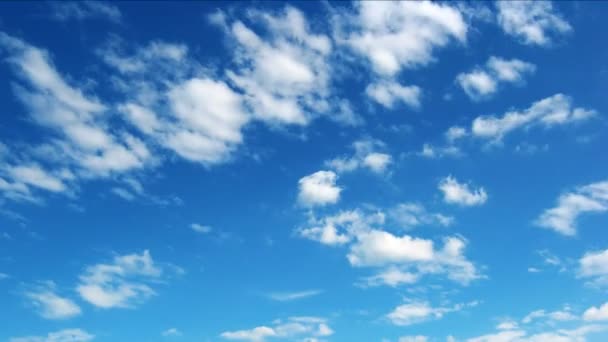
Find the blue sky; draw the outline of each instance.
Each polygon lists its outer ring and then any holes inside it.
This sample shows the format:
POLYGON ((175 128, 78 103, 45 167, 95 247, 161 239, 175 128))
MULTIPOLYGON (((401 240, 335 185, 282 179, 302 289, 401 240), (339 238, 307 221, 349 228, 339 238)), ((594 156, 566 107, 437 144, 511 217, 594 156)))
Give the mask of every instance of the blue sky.
POLYGON ((3 113, 0 130, 0 340, 9 342, 158 341, 230 341, 557 342, 604 341, 608 338, 608 235, 604 233, 608 208, 607 112, 608 52, 605 43, 607 4, 598 2, 273 2, 140 2, 110 3, 92 2, 4 2, 0 4, 0 98, 3 113))

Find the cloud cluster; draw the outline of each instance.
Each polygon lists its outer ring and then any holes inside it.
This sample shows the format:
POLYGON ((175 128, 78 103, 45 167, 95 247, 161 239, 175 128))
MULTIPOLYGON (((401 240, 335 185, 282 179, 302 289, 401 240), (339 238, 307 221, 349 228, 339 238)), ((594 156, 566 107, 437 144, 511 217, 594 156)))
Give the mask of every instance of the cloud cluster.
POLYGON ((440 181, 438 187, 443 194, 443 198, 446 203, 464 206, 476 206, 484 204, 488 200, 488 195, 483 187, 475 188, 471 189, 468 183, 460 183, 456 178, 449 176, 440 181))
POLYGON ((498 91, 500 84, 509 83, 521 83, 526 75, 534 72, 536 68, 535 65, 518 59, 512 59, 508 60, 495 56, 491 56, 484 67, 475 67, 472 71, 459 74, 455 79, 468 96, 473 100, 480 100, 487 99, 498 91))
POLYGON ((290 317, 285 320, 275 320, 271 326, 259 326, 248 330, 228 331, 222 333, 221 337, 228 340, 238 340, 256 342, 264 341, 269 339, 290 340, 296 339, 304 341, 312 341, 319 337, 326 337, 332 335, 333 331, 329 326, 326 319, 317 317, 304 317, 290 317))
POLYGON ((356 209, 320 218, 312 218, 307 227, 297 229, 297 234, 304 238, 310 239, 329 246, 348 246, 346 257, 352 267, 371 268, 379 270, 376 275, 362 279, 360 286, 369 286, 385 285, 394 286, 415 282, 423 275, 442 275, 451 280, 465 285, 474 280, 483 277, 473 263, 466 259, 463 253, 467 242, 462 238, 453 236, 444 238, 442 248, 436 248, 433 240, 415 237, 408 235, 398 235, 386 229, 386 214, 380 211, 368 213, 360 209, 356 209))
MULTIPOLYGON (((427 302, 410 302, 397 306, 393 311, 386 315, 386 318, 394 324, 398 326, 406 326, 434 319, 441 319, 445 314, 462 310, 465 308, 476 306, 479 302, 473 302, 462 304, 457 304, 451 307, 433 307, 427 302)), ((425 338, 416 337, 415 339, 405 339, 405 341, 426 341, 425 338)))
POLYGON ((384 173, 393 161, 392 155, 382 152, 385 148, 385 144, 379 140, 369 139, 363 139, 354 142, 352 146, 355 152, 353 156, 345 156, 339 157, 326 161, 325 165, 339 173, 344 173, 353 171, 361 168, 365 168, 375 173, 384 173))
POLYGON ((49 333, 45 336, 37 336, 15 337, 10 339, 9 342, 86 342, 91 341, 96 337, 83 330, 79 329, 65 329, 58 331, 49 333))

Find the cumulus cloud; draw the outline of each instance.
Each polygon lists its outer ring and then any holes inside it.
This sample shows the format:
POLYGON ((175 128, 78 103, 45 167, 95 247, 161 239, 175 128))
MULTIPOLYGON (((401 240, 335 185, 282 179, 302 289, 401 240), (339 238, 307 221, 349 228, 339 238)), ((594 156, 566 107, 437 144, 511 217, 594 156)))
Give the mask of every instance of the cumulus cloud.
POLYGON ((332 43, 328 36, 321 32, 313 32, 304 14, 294 7, 288 6, 276 14, 254 10, 248 12, 249 20, 257 24, 258 29, 242 20, 233 20, 227 15, 221 12, 213 17, 213 22, 221 26, 231 39, 236 49, 234 58, 237 68, 227 71, 227 76, 245 95, 245 100, 255 117, 271 123, 298 125, 305 125, 312 119, 320 114, 326 114, 332 108, 330 86, 331 67, 329 60, 333 48, 332 43))
POLYGON ((394 81, 381 80, 373 83, 367 86, 366 91, 367 96, 376 102, 387 108, 392 109, 398 103, 402 103, 411 107, 416 108, 420 107, 421 89, 417 86, 404 86, 394 81))
POLYGON ((448 227, 455 221, 453 217, 444 215, 440 213, 436 213, 428 212, 424 206, 418 203, 402 203, 397 205, 389 210, 389 217, 399 224, 400 228, 408 229, 422 225, 432 225, 448 227))
POLYGON ((97 264, 86 268, 84 273, 80 277, 80 281, 76 289, 82 299, 102 309, 133 307, 141 303, 151 296, 156 294, 150 284, 163 279, 163 269, 153 261, 149 251, 145 250, 140 254, 131 254, 115 256, 112 263, 104 264, 97 264))
POLYGON ((81 314, 81 309, 75 302, 68 298, 62 297, 56 293, 55 283, 49 282, 40 285, 31 290, 25 292, 25 297, 30 300, 32 304, 43 318, 56 320, 72 318, 81 314))
POLYGON ((365 287, 384 285, 397 286, 416 282, 424 275, 437 275, 444 276, 453 281, 465 285, 472 281, 483 277, 473 263, 464 257, 464 251, 467 241, 459 237, 445 237, 441 248, 436 248, 433 240, 406 235, 397 235, 385 229, 387 215, 381 211, 367 213, 360 209, 349 211, 344 211, 321 218, 312 218, 309 223, 309 227, 299 228, 296 232, 302 237, 330 246, 348 246, 346 257, 352 267, 369 268, 377 270, 376 274, 362 279, 357 285, 365 287))
POLYGON ((207 225, 203 225, 196 223, 192 223, 190 226, 191 229, 196 232, 201 234, 205 234, 209 233, 213 230, 212 227, 211 227, 207 225))
POLYGON ((96 337, 83 330, 79 329, 64 329, 56 332, 52 332, 45 336, 37 336, 15 337, 9 339, 9 342, 86 342, 91 341, 96 337))
POLYGON ((498 22, 503 31, 509 35, 513 36, 523 43, 529 45, 533 45, 546 46, 551 44, 555 38, 572 31, 570 24, 558 13, 554 10, 552 1, 497 1, 496 4, 498 11, 498 22))
POLYGON ((587 340, 586 336, 595 333, 600 332, 605 330, 605 327, 597 325, 584 325, 574 329, 557 329, 553 331, 547 331, 534 333, 521 329, 505 330, 489 334, 467 339, 466 342, 543 342, 548 341, 571 342, 582 342, 587 340))
POLYGON ((335 40, 348 46, 367 59, 376 73, 384 77, 396 75, 400 70, 421 67, 434 61, 433 53, 436 49, 447 46, 452 41, 464 42, 466 40, 467 26, 462 15, 458 9, 447 4, 441 4, 428 1, 372 2, 363 1, 355 3, 355 13, 345 21, 337 21, 342 27, 336 30, 335 40))
POLYGON ((379 140, 371 139, 363 139, 354 142, 352 146, 355 152, 353 156, 343 156, 332 159, 325 162, 326 166, 334 170, 338 173, 344 173, 353 171, 362 168, 366 168, 375 173, 384 173, 387 169, 389 165, 394 161, 390 154, 382 152, 385 148, 385 144, 379 140))
POLYGON ((272 326, 261 326, 246 330, 230 331, 223 332, 220 336, 225 339, 230 340, 237 340, 257 342, 264 341, 270 339, 287 340, 298 339, 304 341, 312 341, 317 337, 324 337, 332 335, 333 331, 328 325, 326 319, 317 317, 290 317, 285 320, 275 320, 272 326))
POLYGON ((583 315, 583 319, 586 321, 608 321, 608 303, 604 303, 604 304, 598 307, 593 306, 586 310, 583 315))
POLYGON ((299 187, 298 202, 302 205, 307 207, 320 206, 331 204, 335 204, 339 200, 342 189, 336 183, 338 176, 332 171, 319 171, 302 178, 298 181, 299 187))
POLYGON ((458 157, 462 155, 461 150, 456 146, 451 145, 445 146, 435 146, 428 143, 424 143, 421 150, 416 154, 422 157, 431 159, 447 157, 458 157))
POLYGON ((550 97, 535 102, 528 108, 522 111, 512 110, 505 113, 502 117, 492 116, 482 116, 475 118, 471 126, 471 133, 475 136, 481 138, 499 141, 506 135, 518 129, 522 129, 537 126, 542 126, 547 128, 574 123, 586 120, 596 115, 595 111, 578 107, 573 107, 571 98, 562 94, 557 94, 550 97))
POLYGON ((438 187, 443 194, 444 201, 447 203, 465 206, 476 206, 484 204, 487 200, 488 196, 484 188, 480 187, 476 189, 471 187, 466 183, 459 183, 457 179, 451 176, 448 176, 440 181, 438 187))
POLYGON ((459 74, 455 79, 469 97, 474 100, 481 100, 486 99, 498 91, 499 85, 507 83, 521 83, 526 75, 533 73, 536 69, 535 65, 518 59, 511 59, 509 60, 494 56, 491 56, 484 67, 477 66, 472 71, 459 74))
POLYGON ((536 224, 544 228, 550 229, 560 234, 568 236, 574 236, 577 231, 576 221, 579 216, 586 213, 599 212, 604 212, 608 210, 608 181, 602 181, 575 188, 572 192, 568 192, 560 196, 555 207, 545 210, 536 221, 536 224))
POLYGON ((411 302, 397 306, 393 311, 386 315, 387 319, 392 323, 399 326, 407 326, 429 320, 440 319, 446 314, 452 312, 459 311, 467 307, 476 306, 478 302, 474 302, 463 304, 457 304, 451 307, 433 307, 427 302, 411 302))

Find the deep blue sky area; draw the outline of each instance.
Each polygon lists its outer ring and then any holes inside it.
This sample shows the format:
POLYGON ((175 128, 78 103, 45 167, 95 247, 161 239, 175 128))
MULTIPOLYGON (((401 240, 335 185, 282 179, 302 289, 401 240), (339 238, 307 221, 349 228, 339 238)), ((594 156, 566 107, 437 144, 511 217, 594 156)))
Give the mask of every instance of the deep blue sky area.
POLYGON ((603 342, 608 338, 608 236, 605 232, 608 214, 608 87, 607 2, 498 1, 494 2, 369 1, 357 2, 98 2, 0 2, 0 342, 252 341, 507 342, 603 342))

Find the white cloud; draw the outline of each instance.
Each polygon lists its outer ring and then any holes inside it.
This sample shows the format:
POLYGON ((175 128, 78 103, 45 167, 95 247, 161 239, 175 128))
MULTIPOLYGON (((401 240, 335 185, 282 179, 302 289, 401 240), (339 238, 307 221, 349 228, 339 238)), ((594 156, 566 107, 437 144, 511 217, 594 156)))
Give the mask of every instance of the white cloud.
POLYGON ((192 223, 190 226, 190 228, 194 231, 198 233, 205 234, 209 233, 212 231, 212 227, 206 225, 202 225, 197 223, 192 223))
POLYGON ((393 76, 403 69, 410 69, 426 65, 434 60, 433 53, 435 49, 446 46, 453 40, 462 42, 466 41, 467 26, 459 10, 446 4, 440 4, 428 1, 370 2, 363 1, 355 3, 356 12, 354 16, 347 18, 346 22, 336 21, 343 26, 336 29, 335 39, 339 42, 346 44, 355 51, 368 59, 374 71, 381 76, 393 76))
POLYGON ((453 142, 466 136, 467 136, 468 132, 467 132, 466 128, 458 126, 452 126, 446 131, 445 136, 448 141, 449 142, 453 142))
POLYGON ((554 11, 552 2, 548 1, 496 1, 498 12, 498 22, 504 32, 515 37, 525 44, 545 46, 551 44, 553 39, 568 32, 572 31, 570 24, 554 11))
POLYGON ((434 225, 448 227, 455 221, 453 217, 437 213, 428 212, 425 207, 417 203, 401 203, 389 210, 389 217, 399 224, 399 228, 409 229, 421 225, 434 225))
POLYGON ((376 102, 391 110, 398 102, 400 102, 414 108, 420 107, 421 88, 414 86, 404 86, 394 81, 381 80, 370 84, 366 89, 366 95, 376 102))
POLYGON ((473 302, 465 304, 457 304, 452 307, 432 307, 428 302, 412 302, 397 306, 395 309, 386 316, 393 324, 400 326, 407 326, 429 320, 442 318, 446 314, 452 312, 459 311, 467 307, 476 306, 478 302, 473 302))
POLYGON ((586 310, 583 315, 583 319, 586 321, 608 321, 608 303, 604 303, 604 304, 598 307, 593 306, 586 310))
POLYGON ((306 298, 316 296, 322 293, 322 290, 304 290, 306 291, 288 292, 274 292, 267 295, 270 299, 277 301, 284 302, 297 300, 306 298))
POLYGON ((545 310, 537 310, 532 312, 527 315, 522 319, 522 323, 527 324, 531 323, 531 322, 536 320, 551 321, 555 322, 556 321, 572 321, 578 319, 574 314, 572 314, 569 307, 565 306, 562 310, 560 310, 549 312, 545 310))
POLYGON ((29 299, 42 317, 48 319, 68 319, 80 315, 81 311, 80 307, 70 299, 62 297, 55 293, 55 287, 54 283, 47 283, 25 293, 25 297, 29 299))
POLYGON ((472 281, 483 277, 479 273, 474 264, 465 258, 463 254, 467 241, 458 237, 447 237, 443 239, 443 245, 442 249, 435 249, 433 240, 419 238, 408 235, 396 235, 383 229, 386 216, 383 212, 377 211, 370 213, 358 209, 351 211, 344 211, 332 216, 328 216, 320 219, 312 218, 309 223, 310 228, 298 228, 297 233, 302 237, 317 241, 326 245, 348 247, 347 259, 353 267, 369 267, 380 270, 377 274, 363 279, 357 284, 364 287, 384 285, 395 286, 416 282, 423 275, 442 275, 455 282, 466 285, 472 281))
POLYGON ((320 114, 327 114, 341 101, 329 101, 331 97, 330 87, 331 67, 329 60, 332 50, 332 43, 328 36, 320 32, 313 32, 303 13, 294 7, 288 6, 275 15, 253 9, 247 12, 249 19, 264 29, 256 32, 253 25, 248 26, 244 21, 238 20, 230 21, 226 14, 215 15, 212 21, 224 29, 231 39, 235 50, 234 60, 237 69, 226 71, 227 76, 245 95, 245 101, 256 118, 275 124, 306 125, 312 119, 320 114))
POLYGON ((8 169, 8 173, 15 181, 30 185, 53 192, 62 192, 66 190, 66 186, 60 178, 49 174, 37 165, 22 165, 20 166, 13 166, 8 169))
POLYGON ((447 157, 458 157, 462 155, 461 151, 458 147, 454 146, 434 146, 428 143, 422 145, 422 150, 417 153, 420 156, 431 159, 447 157))
POLYGON ((302 178, 298 181, 299 187, 298 201, 301 205, 309 207, 317 206, 321 206, 338 202, 342 188, 336 185, 336 181, 338 177, 333 171, 319 171, 302 178))
POLYGON ((533 64, 516 59, 507 60, 499 57, 491 56, 484 67, 477 66, 471 72, 462 73, 457 76, 456 80, 470 98, 474 100, 481 100, 486 99, 498 91, 500 84, 507 83, 521 83, 526 75, 533 73, 536 68, 533 64))
POLYGON ((84 273, 80 277, 80 281, 76 289, 82 299, 102 309, 117 308, 126 308, 135 306, 156 293, 150 286, 149 283, 161 280, 163 275, 163 270, 153 260, 148 250, 144 250, 141 254, 131 254, 114 257, 113 263, 107 264, 97 264, 86 268, 84 273))
POLYGON ((350 172, 360 168, 364 167, 375 173, 384 173, 393 161, 391 154, 377 151, 385 149, 385 144, 379 140, 369 139, 363 139, 354 142, 352 146, 355 151, 354 155, 350 156, 344 156, 332 159, 325 162, 326 166, 334 170, 338 173, 350 172))
POLYGON ((487 200, 488 196, 484 188, 482 187, 471 189, 467 183, 459 183, 458 180, 451 176, 448 176, 440 181, 438 188, 443 192, 444 201, 447 203, 456 204, 464 206, 475 206, 484 204, 487 200))
POLYGON ((83 1, 73 2, 53 2, 49 3, 52 10, 52 18, 60 21, 79 20, 79 21, 96 18, 107 19, 114 22, 120 22, 122 17, 120 10, 115 6, 107 2, 88 0, 83 1))
POLYGON ((64 329, 56 332, 52 332, 45 336, 38 336, 16 337, 9 339, 9 342, 85 342, 92 341, 96 336, 92 335, 85 331, 80 329, 64 329))
POLYGON ((605 326, 593 325, 584 325, 574 329, 556 329, 555 331, 551 331, 532 333, 522 329, 506 330, 494 333, 467 339, 466 342, 582 342, 587 341, 587 335, 599 332, 605 330, 605 326))
POLYGON ((183 335, 181 331, 176 328, 169 328, 161 333, 162 336, 167 337, 174 337, 181 336, 183 335))
POLYGON ((553 230, 563 235, 572 236, 577 233, 576 220, 582 214, 596 212, 604 212, 608 210, 608 181, 603 181, 579 187, 570 192, 561 195, 558 200, 557 206, 544 211, 536 221, 536 224, 541 227, 553 230))
POLYGON ((528 108, 522 111, 517 111, 513 110, 506 113, 501 117, 491 116, 481 116, 474 119, 471 129, 472 134, 477 137, 489 139, 500 140, 507 134, 517 129, 530 127, 540 125, 546 127, 550 127, 583 121, 595 115, 595 111, 577 107, 572 107, 572 102, 570 98, 562 94, 557 94, 550 97, 535 102, 528 108))
POLYGON ((604 286, 608 285, 608 249, 606 250, 602 250, 585 253, 579 260, 579 264, 578 275, 583 278, 591 278, 593 285, 600 286, 604 286))
POLYGON ((350 263, 354 266, 382 266, 388 264, 403 263, 421 261, 427 261, 433 259, 433 242, 429 240, 420 239, 405 235, 399 237, 385 231, 375 230, 371 230, 357 235, 357 241, 351 248, 350 252, 347 256, 350 263))
POLYGON ((332 335, 333 331, 328 325, 326 319, 315 317, 291 317, 285 320, 275 320, 272 326, 261 326, 247 330, 231 331, 223 332, 220 336, 225 339, 232 340, 239 340, 257 342, 264 341, 270 338, 276 338, 280 340, 291 340, 296 339, 304 341, 315 341, 317 337, 324 337, 332 335))

